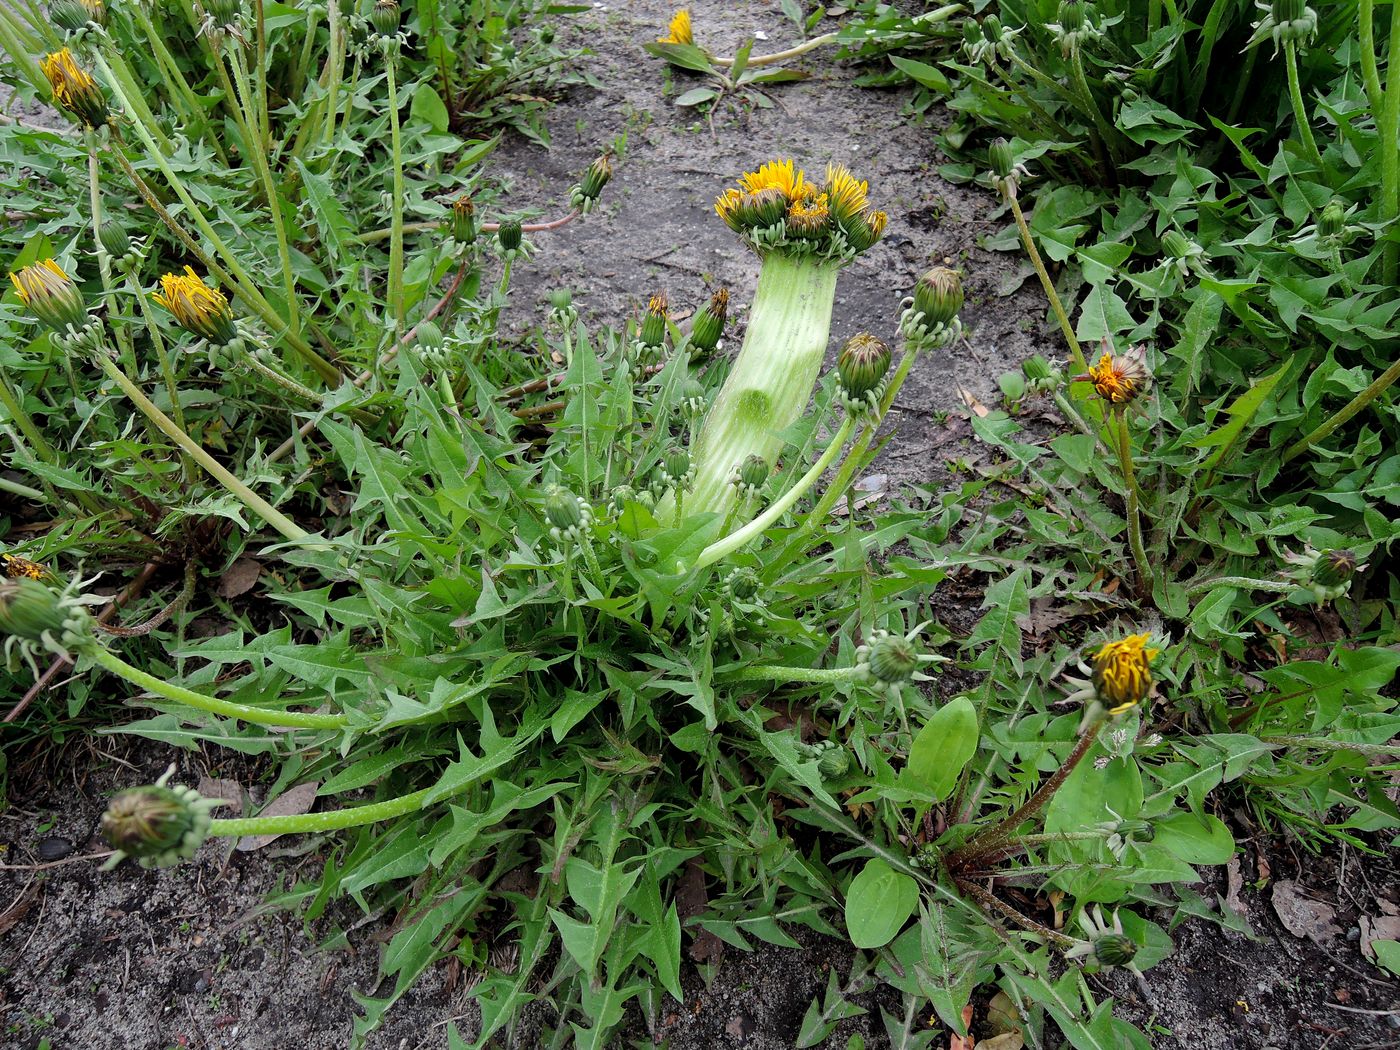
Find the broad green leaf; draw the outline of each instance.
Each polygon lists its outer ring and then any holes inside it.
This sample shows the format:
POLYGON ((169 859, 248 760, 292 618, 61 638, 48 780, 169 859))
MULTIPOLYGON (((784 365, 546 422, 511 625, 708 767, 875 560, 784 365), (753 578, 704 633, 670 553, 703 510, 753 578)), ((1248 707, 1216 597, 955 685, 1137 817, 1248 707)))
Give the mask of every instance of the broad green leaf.
POLYGON ((978 717, 972 702, 966 697, 958 697, 943 705, 928 721, 914 739, 902 777, 905 781, 926 789, 938 800, 946 799, 953 791, 964 767, 976 752, 978 744, 978 717))
POLYGON ((877 857, 870 859, 852 881, 846 893, 845 914, 846 928, 854 947, 866 949, 879 948, 892 941, 914 913, 919 901, 919 886, 911 877, 895 870, 883 859, 877 857))

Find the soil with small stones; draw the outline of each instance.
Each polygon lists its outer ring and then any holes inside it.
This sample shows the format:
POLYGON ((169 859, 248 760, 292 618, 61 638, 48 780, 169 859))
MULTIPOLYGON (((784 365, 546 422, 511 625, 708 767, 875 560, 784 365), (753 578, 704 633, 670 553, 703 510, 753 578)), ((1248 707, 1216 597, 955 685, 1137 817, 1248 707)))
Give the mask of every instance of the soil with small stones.
MULTIPOLYGON (((671 17, 668 4, 642 0, 595 5, 560 34, 591 49, 589 68, 602 89, 576 88, 550 113, 551 149, 512 139, 496 152, 491 169, 518 201, 556 202, 603 143, 628 130, 627 156, 596 213, 559 231, 535 236, 536 254, 517 266, 510 319, 538 317, 549 290, 567 285, 585 319, 616 324, 664 287, 681 318, 718 286, 731 289, 736 319, 728 344, 737 347, 758 268, 713 214, 712 200, 737 174, 775 156, 791 156, 810 170, 843 161, 870 182, 872 198, 891 214, 887 237, 841 276, 831 346, 862 330, 892 339, 902 297, 930 264, 948 263, 967 273, 966 341, 915 369, 896 404, 883 465, 893 484, 939 484, 949 461, 970 454, 966 411, 997 401, 996 376, 1033 353, 1062 354, 1033 285, 999 297, 1024 274, 1018 260, 982 250, 979 239, 1005 224, 990 194, 940 180, 934 129, 907 117, 908 93, 856 88, 855 71, 818 55, 803 64, 811 79, 772 90, 772 106, 721 105, 711 123, 672 100, 696 82, 678 73, 664 95, 662 66, 641 49, 671 17)), ((312 924, 263 906, 267 894, 318 874, 323 844, 282 840, 254 853, 208 844, 190 866, 151 873, 128 864, 103 874, 86 854, 103 849, 94 829, 108 793, 151 780, 175 761, 181 783, 225 777, 254 789, 266 769, 227 752, 183 752, 147 741, 108 736, 32 760, 9 749, 9 806, 0 827, 0 1046, 38 1050, 227 1050, 284 1047, 327 1050, 349 1044, 357 995, 385 994, 376 965, 395 918, 339 907, 312 924)), ((1397 902, 1391 863, 1344 849, 1319 859, 1257 834, 1240 815, 1224 814, 1245 849, 1231 873, 1210 872, 1203 896, 1229 898, 1253 929, 1253 938, 1190 918, 1173 931, 1177 951, 1138 982, 1125 974, 1089 978, 1092 989, 1149 1032, 1156 1047, 1198 1050, 1374 1050, 1400 1046, 1400 989, 1360 953, 1361 928, 1397 902), (1272 895, 1283 878, 1303 900, 1335 910, 1310 940, 1283 928, 1272 895)), ((634 1012, 619 1046, 661 1044, 681 1050, 793 1047, 804 1012, 834 972, 845 981, 853 953, 839 942, 797 929, 798 948, 729 949, 703 966, 685 961, 683 1004, 665 999, 652 1017, 634 1012)), ((470 1039, 477 1019, 468 979, 445 964, 430 971, 367 1041, 376 1050, 446 1047, 449 1021, 470 1039)), ((758 51, 783 46, 792 30, 777 2, 697 0, 690 5, 702 43, 721 53, 762 32, 758 51)), ((865 1012, 841 1022, 822 1046, 889 1046, 884 1015, 898 1012, 897 997, 878 988, 852 999, 865 1012)), ((0 703, 9 708, 28 682, 0 677, 0 703)), ((976 598, 944 611, 951 622, 970 619, 976 598)), ((524 1028, 513 1045, 536 1046, 538 1025, 524 1028)))

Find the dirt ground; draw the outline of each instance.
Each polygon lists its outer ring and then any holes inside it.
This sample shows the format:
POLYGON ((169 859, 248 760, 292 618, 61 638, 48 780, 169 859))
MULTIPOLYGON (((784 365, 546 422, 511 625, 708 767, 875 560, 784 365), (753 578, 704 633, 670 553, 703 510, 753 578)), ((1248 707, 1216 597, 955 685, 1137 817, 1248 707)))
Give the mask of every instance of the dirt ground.
MULTIPOLYGON (((1028 284, 1007 299, 995 293, 1020 261, 984 251, 978 240, 1001 226, 991 194, 942 182, 933 130, 906 119, 907 92, 857 89, 853 70, 819 58, 806 64, 813 79, 773 90, 773 108, 724 107, 713 125, 670 100, 696 83, 682 73, 664 98, 662 67, 641 46, 664 30, 672 8, 655 0, 614 0, 578 17, 561 36, 592 48, 589 68, 603 89, 576 88, 549 115, 552 150, 509 139, 490 164, 517 201, 551 209, 601 145, 627 129, 628 153, 596 214, 559 232, 538 235, 538 254, 517 267, 517 294, 507 315, 522 323, 556 286, 569 286, 584 317, 614 323, 664 287, 682 316, 718 286, 731 288, 738 322, 729 337, 736 347, 759 268, 713 213, 712 200, 737 174, 773 157, 792 156, 811 170, 841 160, 870 182, 872 198, 891 213, 888 236, 842 275, 833 324, 833 347, 858 330, 893 338, 900 300, 927 266, 947 262, 967 271, 966 342, 916 367, 891 416, 897 432, 883 462, 894 481, 933 484, 966 439, 962 391, 993 405, 998 374, 1032 353, 1056 353, 1038 291, 1028 284)), ((0 827, 0 1046, 28 1050, 134 1050, 274 1048, 329 1050, 348 1045, 356 994, 373 994, 377 957, 389 919, 340 908, 307 930, 296 916, 262 909, 264 896, 319 867, 317 844, 288 842, 247 854, 207 845, 193 865, 153 873, 128 865, 106 874, 82 855, 102 848, 94 832, 107 792, 153 779, 173 760, 184 783, 206 776, 253 782, 257 770, 236 754, 179 752, 150 742, 108 737, 72 743, 42 768, 10 754, 10 797, 0 827), (345 947, 321 949, 340 930, 345 947)), ((1240 888, 1225 879, 1198 888, 1208 900, 1233 891, 1258 940, 1191 920, 1176 931, 1177 953, 1147 974, 1146 991, 1131 979, 1094 980, 1097 994, 1114 996, 1160 1047, 1196 1050, 1374 1050, 1400 1046, 1400 989, 1358 951, 1361 918, 1385 915, 1377 902, 1397 896, 1393 868, 1350 851, 1318 859, 1262 839, 1248 843, 1240 888), (1278 879, 1296 879, 1299 895, 1337 911, 1309 940, 1286 931, 1273 905, 1278 879), (1257 892, 1261 857, 1273 874, 1257 892)), ((833 968, 844 979, 852 956, 844 944, 798 933, 804 948, 727 952, 706 983, 696 966, 684 965, 685 1004, 667 1002, 652 1019, 634 1013, 624 1045, 771 1050, 792 1046, 803 1014, 833 968)), ((469 985, 439 966, 404 999, 367 1043, 374 1050, 446 1048, 449 1020, 470 1038, 476 1020, 469 985)), ((690 2, 700 42, 723 53, 760 31, 776 49, 792 37, 778 2, 690 2)), ((858 1033, 868 1047, 890 1046, 879 1011, 898 1008, 888 991, 855 998, 868 1013, 843 1022, 824 1046, 841 1048, 858 1033)), ((1251 832, 1241 815, 1223 813, 1243 842, 1251 832)), ((0 680, 0 705, 28 685, 0 680)), ((537 1045, 528 1032, 515 1045, 537 1045)))

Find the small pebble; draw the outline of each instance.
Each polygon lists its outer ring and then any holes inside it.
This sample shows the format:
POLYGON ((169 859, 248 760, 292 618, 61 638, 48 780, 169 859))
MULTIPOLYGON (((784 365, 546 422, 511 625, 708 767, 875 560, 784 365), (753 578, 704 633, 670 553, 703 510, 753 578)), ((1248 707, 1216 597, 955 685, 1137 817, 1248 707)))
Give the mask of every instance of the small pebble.
POLYGON ((1400 1029, 1400 1016, 1392 1013, 1386 1017, 1386 1022, 1391 1028, 1400 1029))
POLYGON ((70 840, 56 835, 42 840, 37 844, 36 851, 39 860, 43 862, 49 862, 61 859, 72 853, 74 849, 74 843, 70 840))
POLYGON ((1360 940, 1361 932, 1360 927, 1353 927, 1348 930, 1346 937, 1347 941, 1355 943, 1360 940))

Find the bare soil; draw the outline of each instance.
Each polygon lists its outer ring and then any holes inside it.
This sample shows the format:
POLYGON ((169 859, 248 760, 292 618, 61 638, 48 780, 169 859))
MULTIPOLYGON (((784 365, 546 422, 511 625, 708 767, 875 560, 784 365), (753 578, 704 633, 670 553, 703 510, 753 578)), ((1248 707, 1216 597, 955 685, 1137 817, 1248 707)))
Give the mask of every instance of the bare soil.
MULTIPOLYGON (((577 88, 549 115, 552 149, 509 140, 491 162, 518 202, 548 208, 618 130, 629 131, 628 155, 596 214, 557 232, 537 236, 538 253, 518 267, 509 320, 521 327, 540 314, 548 291, 568 285, 584 317, 615 324, 664 287, 682 316, 720 286, 731 288, 738 322, 729 341, 736 347, 758 270, 711 211, 713 199, 737 174, 773 157, 792 156, 811 170, 839 160, 870 181, 872 198, 891 213, 887 238, 842 275, 831 346, 861 330, 892 339, 902 299, 920 272, 938 262, 967 272, 966 342, 916 368, 891 415, 895 434, 883 460, 895 483, 936 484, 967 441, 966 399, 995 404, 997 375, 1033 353, 1063 354, 1034 286, 996 296, 1019 272, 1019 261, 982 250, 979 239, 1004 225, 991 194, 940 180, 934 130, 906 116, 907 92, 857 89, 852 70, 819 53, 804 65, 812 78, 773 90, 773 106, 721 105, 713 124, 670 101, 695 83, 684 73, 670 81, 641 45, 663 32, 672 8, 658 0, 597 4, 560 35, 591 47, 590 68, 602 89, 577 88)), ((128 784, 148 782, 176 761, 182 783, 217 776, 255 786, 266 771, 234 754, 180 752, 148 741, 108 736, 35 759, 10 749, 9 806, 0 823, 0 1046, 37 1050, 227 1050, 283 1047, 328 1050, 349 1045, 356 994, 375 993, 377 957, 392 918, 341 909, 312 925, 262 906, 265 895, 318 871, 319 842, 284 842, 247 854, 211 843, 190 866, 151 873, 128 864, 106 874, 86 855, 103 849, 94 829, 108 793, 128 784)), ((1208 897, 1233 891, 1258 940, 1190 919, 1176 931, 1177 953, 1147 973, 1145 989, 1129 978, 1093 979, 1101 996, 1115 995, 1159 1047, 1198 1050, 1374 1050, 1400 1046, 1400 989, 1359 953, 1359 923, 1397 895, 1393 867, 1347 849, 1320 859, 1257 836, 1236 815, 1224 814, 1247 844, 1242 888, 1224 881, 1199 888, 1208 897), (1318 942, 1288 933, 1276 916, 1270 892, 1281 877, 1337 912, 1318 942)), ((712 967, 684 966, 685 1003, 665 1002, 652 1018, 634 1014, 623 1045, 766 1050, 793 1046, 803 1013, 833 968, 844 979, 852 954, 842 943, 797 931, 802 949, 730 950, 712 967)), ((470 1038, 476 1022, 469 982, 443 965, 432 971, 367 1042, 378 1050, 446 1047, 449 1020, 470 1038)), ((792 38, 778 2, 692 0, 697 36, 712 51, 728 52, 759 31, 778 49, 792 38)), ((869 1047, 889 1046, 879 1011, 898 1008, 890 994, 874 991, 854 1000, 868 1012, 844 1022, 823 1046, 846 1047, 857 1033, 869 1047)), ((0 678, 0 704, 9 707, 28 682, 0 678)), ((537 1045, 529 1030, 514 1045, 537 1045)))

